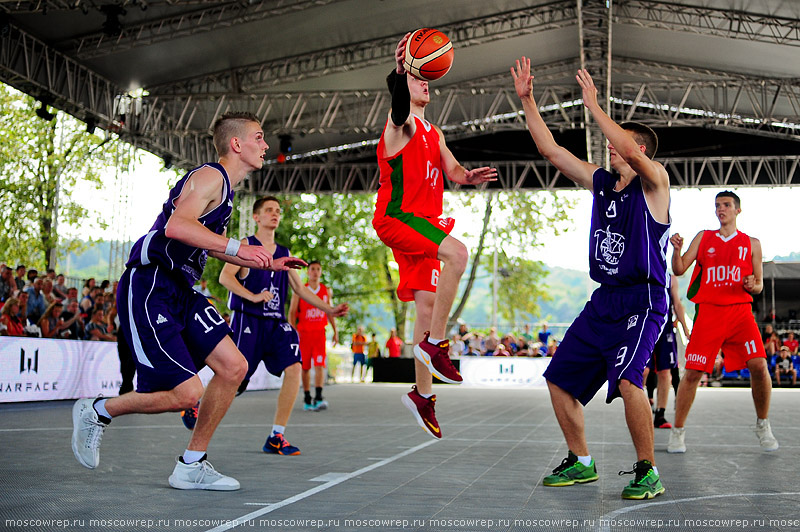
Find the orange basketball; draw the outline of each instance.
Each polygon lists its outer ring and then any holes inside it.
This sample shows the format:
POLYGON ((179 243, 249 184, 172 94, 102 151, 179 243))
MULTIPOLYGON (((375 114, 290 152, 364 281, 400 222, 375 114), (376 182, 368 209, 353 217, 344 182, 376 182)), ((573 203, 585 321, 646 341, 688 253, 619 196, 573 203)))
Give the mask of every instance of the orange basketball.
POLYGON ((454 55, 453 45, 447 36, 435 29, 423 28, 413 32, 406 44, 404 66, 407 71, 417 78, 429 81, 437 80, 445 75, 452 66, 454 55))

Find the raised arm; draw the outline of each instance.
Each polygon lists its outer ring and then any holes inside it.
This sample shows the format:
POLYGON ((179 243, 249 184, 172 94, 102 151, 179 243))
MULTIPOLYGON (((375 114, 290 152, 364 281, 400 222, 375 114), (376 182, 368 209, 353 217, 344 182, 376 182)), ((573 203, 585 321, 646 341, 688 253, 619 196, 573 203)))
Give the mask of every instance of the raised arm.
POLYGON ((691 265, 696 260, 699 247, 703 234, 701 230, 694 238, 685 254, 681 255, 681 251, 684 241, 678 232, 669 239, 673 247, 672 264, 672 269, 675 275, 679 276, 686 272, 691 265))
POLYGON ((598 124, 618 155, 642 178, 643 186, 652 190, 666 190, 668 196, 669 178, 663 165, 654 161, 645 154, 644 146, 637 144, 634 138, 608 116, 598 103, 597 96, 597 90, 587 70, 579 70, 576 78, 582 89, 584 104, 591 113, 594 119, 598 124))
POLYGON ((533 96, 533 81, 534 77, 531 73, 529 58, 522 56, 516 63, 516 67, 512 67, 511 71, 516 91, 520 99, 525 112, 526 124, 540 154, 558 169, 562 173, 575 183, 589 190, 593 190, 593 173, 599 167, 578 158, 557 143, 540 114, 533 96))
POLYGON ((752 254, 753 274, 745 277, 743 280, 744 289, 753 294, 758 294, 762 292, 763 288, 763 275, 762 252, 760 241, 756 238, 750 237, 752 249, 752 254))

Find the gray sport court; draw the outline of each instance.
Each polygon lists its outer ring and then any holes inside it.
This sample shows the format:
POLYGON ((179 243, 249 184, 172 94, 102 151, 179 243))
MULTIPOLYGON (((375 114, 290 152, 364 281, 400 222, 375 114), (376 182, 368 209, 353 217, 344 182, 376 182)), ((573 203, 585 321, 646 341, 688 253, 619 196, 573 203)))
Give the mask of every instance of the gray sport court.
MULTIPOLYGON (((376 531, 381 530, 525 531, 534 530, 800 530, 800 426, 798 412, 800 389, 780 389, 773 392, 770 420, 782 447, 775 453, 763 453, 752 430, 756 418, 748 388, 700 389, 688 422, 686 455, 666 454, 668 430, 656 430, 656 459, 667 493, 651 501, 623 501, 619 493, 633 476, 617 476, 619 470, 630 470, 636 458, 624 423, 622 401, 606 406, 600 394, 586 408, 587 438, 601 478, 594 483, 563 488, 543 488, 541 481, 566 455, 566 448, 552 411, 547 390, 436 386, 437 413, 445 438, 437 442, 422 431, 399 401, 408 384, 336 384, 325 389, 332 408, 323 412, 304 412, 299 398, 286 435, 304 454, 292 458, 260 452, 274 412, 277 390, 248 392, 236 399, 213 441, 209 460, 221 471, 240 480, 243 489, 236 492, 176 491, 167 484, 175 459, 188 442, 188 432, 175 414, 125 416, 114 421, 102 439, 100 468, 90 471, 77 464, 70 447, 72 401, 0 405, 0 495, 0 530, 284 530, 376 531)), ((673 420, 671 399, 667 418, 673 420)))

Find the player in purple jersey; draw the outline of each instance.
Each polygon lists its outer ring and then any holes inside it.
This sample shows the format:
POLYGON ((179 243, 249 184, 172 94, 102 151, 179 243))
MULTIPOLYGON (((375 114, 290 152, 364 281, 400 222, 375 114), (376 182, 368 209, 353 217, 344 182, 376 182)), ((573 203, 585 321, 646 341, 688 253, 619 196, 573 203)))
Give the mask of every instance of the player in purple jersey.
MULTIPOLYGON (((248 361, 249 368, 243 383, 245 388, 249 379, 262 361, 269 372, 276 376, 284 376, 277 403, 272 429, 262 449, 266 453, 285 455, 299 455, 300 451, 283 437, 301 382, 301 358, 297 331, 287 321, 285 312, 289 285, 302 300, 332 316, 341 316, 347 313, 348 306, 345 302, 334 307, 318 297, 305 285, 295 271, 279 272, 261 271, 226 263, 220 274, 219 282, 230 291, 229 306, 234 312, 232 319, 232 327, 236 344, 248 361)), ((257 225, 256 234, 243 239, 243 243, 257 244, 272 252, 274 258, 289 256, 289 250, 275 242, 275 232, 280 222, 282 212, 279 200, 271 195, 257 200, 253 206, 253 218, 257 225)))
POLYGON ((636 123, 617 124, 602 110, 597 100, 597 91, 587 71, 579 70, 576 78, 583 91, 583 102, 609 141, 610 164, 619 175, 614 175, 596 165, 581 160, 556 143, 541 116, 533 96, 533 79, 528 58, 522 57, 511 70, 516 90, 525 111, 527 125, 540 153, 566 176, 577 184, 593 192, 594 197, 590 241, 590 276, 601 285, 568 330, 545 373, 554 410, 568 446, 568 456, 543 482, 545 486, 564 486, 595 481, 598 475, 585 438, 583 409, 604 383, 608 383, 607 403, 620 395, 624 401, 626 419, 637 454, 633 470, 634 479, 621 493, 625 499, 644 499, 654 497, 664 492, 654 461, 654 434, 649 401, 643 389, 643 370, 666 319, 667 305, 666 276, 666 246, 669 228, 669 179, 664 167, 652 159, 657 147, 657 138, 650 128, 636 123))
POLYGON ((247 362, 230 338, 231 332, 216 310, 192 286, 202 273, 207 255, 244 267, 282 271, 305 265, 303 261, 290 257, 273 260, 272 254, 262 246, 245 244, 225 236, 232 209, 233 189, 249 172, 261 168, 267 146, 258 118, 249 113, 228 113, 218 119, 213 126, 213 140, 220 162, 205 164, 188 172, 174 187, 151 231, 135 244, 118 288, 118 309, 121 329, 133 351, 137 367, 137 390, 109 399, 80 399, 73 407, 72 451, 83 466, 92 469, 98 467, 100 442, 104 431, 113 417, 133 413, 157 413, 183 410, 194 406, 202 395, 204 399, 193 434, 184 454, 178 460, 168 483, 176 489, 237 490, 239 482, 217 472, 205 458, 209 441, 229 406, 247 370, 247 362), (204 364, 214 369, 214 375, 205 390, 197 372, 204 364))

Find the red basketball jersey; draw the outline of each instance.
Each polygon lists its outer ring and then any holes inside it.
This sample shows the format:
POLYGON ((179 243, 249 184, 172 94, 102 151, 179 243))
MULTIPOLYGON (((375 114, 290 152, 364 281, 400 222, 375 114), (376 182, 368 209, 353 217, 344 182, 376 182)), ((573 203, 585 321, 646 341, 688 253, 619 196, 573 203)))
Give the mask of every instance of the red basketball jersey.
MULTIPOLYGON (((325 312, 300 299, 297 314, 298 320, 297 331, 318 330, 324 330, 328 322, 327 316, 325 312)), ((328 291, 325 285, 320 283, 318 290, 314 293, 326 303, 330 303, 329 298, 328 291)))
POLYGON ((442 169, 439 144, 440 138, 438 131, 428 122, 413 114, 416 126, 415 134, 401 151, 391 157, 387 157, 384 135, 380 139, 377 150, 380 173, 380 181, 376 205, 376 217, 391 216, 398 212, 411 213, 417 216, 431 218, 439 217, 442 213, 444 173, 442 169))
POLYGON ((716 305, 727 305, 753 302, 752 295, 743 288, 743 278, 753 273, 751 241, 749 236, 739 231, 726 238, 722 237, 718 231, 706 230, 701 238, 691 282, 687 294, 690 300, 696 303, 710 303, 716 305))

